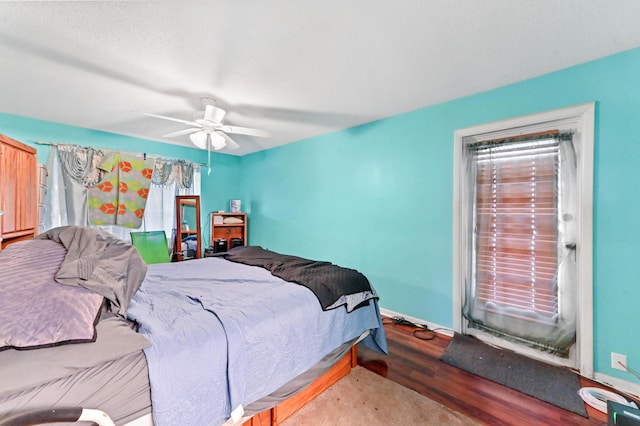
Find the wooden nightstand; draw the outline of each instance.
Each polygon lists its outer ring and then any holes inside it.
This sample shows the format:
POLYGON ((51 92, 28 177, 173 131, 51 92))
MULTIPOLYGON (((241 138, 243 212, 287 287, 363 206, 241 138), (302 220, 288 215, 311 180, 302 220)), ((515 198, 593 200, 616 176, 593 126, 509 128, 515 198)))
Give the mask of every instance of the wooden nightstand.
POLYGON ((215 250, 216 246, 216 240, 222 239, 226 240, 226 250, 230 249, 234 247, 234 244, 243 246, 247 245, 247 213, 215 213, 215 212, 211 214, 210 220, 211 226, 211 243, 215 250))

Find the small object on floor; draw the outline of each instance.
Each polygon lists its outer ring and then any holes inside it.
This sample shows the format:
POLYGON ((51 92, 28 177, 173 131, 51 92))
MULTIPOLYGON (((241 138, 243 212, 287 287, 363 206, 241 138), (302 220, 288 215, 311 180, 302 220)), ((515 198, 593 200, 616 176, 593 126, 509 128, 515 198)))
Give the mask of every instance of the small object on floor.
POLYGON ((413 334, 416 338, 423 340, 431 340, 436 337, 435 330, 431 330, 427 325, 415 323, 404 318, 400 316, 391 317, 391 323, 397 325, 402 325, 407 326, 414 327, 413 334))
POLYGON ((392 320, 394 324, 406 325, 415 327, 417 325, 412 322, 405 319, 406 318, 395 316, 397 317, 392 317, 392 320))
POLYGON ((628 402, 626 398, 616 393, 604 389, 593 387, 583 387, 578 392, 581 398, 590 406, 604 413, 607 413, 607 403, 611 401, 629 406, 633 408, 639 408, 632 402, 628 402))
POLYGON ((640 426, 640 410, 637 409, 624 404, 619 403, 609 400, 607 402, 608 426, 640 426))

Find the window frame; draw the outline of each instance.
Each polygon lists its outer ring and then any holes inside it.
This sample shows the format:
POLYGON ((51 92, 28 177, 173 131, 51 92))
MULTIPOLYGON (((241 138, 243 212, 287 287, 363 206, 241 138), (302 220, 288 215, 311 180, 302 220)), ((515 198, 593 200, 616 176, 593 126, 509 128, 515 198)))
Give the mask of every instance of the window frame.
POLYGON ((592 245, 593 223, 593 168, 595 103, 591 102, 568 107, 489 123, 457 130, 454 133, 454 165, 453 276, 453 316, 454 330, 459 333, 472 333, 486 341, 527 355, 537 359, 578 369, 581 374, 587 377, 593 377, 593 305, 592 284, 593 274, 592 265, 593 249, 592 245), (480 139, 489 139, 523 135, 552 129, 557 130, 572 130, 576 133, 574 138, 577 160, 577 186, 579 213, 577 226, 578 244, 576 251, 577 278, 579 285, 577 291, 577 343, 568 360, 518 345, 476 330, 467 329, 462 313, 464 301, 465 253, 460 253, 467 246, 464 242, 466 223, 463 223, 466 214, 463 210, 464 186, 463 160, 464 150, 464 138, 473 137, 480 139))

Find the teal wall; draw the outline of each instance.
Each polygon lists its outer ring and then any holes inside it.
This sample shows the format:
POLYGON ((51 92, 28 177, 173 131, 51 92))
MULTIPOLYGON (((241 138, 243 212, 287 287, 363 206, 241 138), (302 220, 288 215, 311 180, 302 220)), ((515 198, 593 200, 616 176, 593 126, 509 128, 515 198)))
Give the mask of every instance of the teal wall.
MULTIPOLYGON (((202 150, 93 130, 0 113, 0 133, 37 148, 38 162, 47 164, 50 146, 37 144, 36 141, 56 143, 64 143, 118 150, 129 152, 137 152, 163 156, 168 158, 189 160, 198 163, 207 164, 207 152, 202 150)), ((238 157, 217 153, 211 153, 211 174, 208 174, 206 166, 201 167, 202 178, 201 221, 205 242, 209 243, 209 225, 208 212, 229 209, 229 199, 238 198, 239 186, 237 177, 239 173, 240 162, 238 157)))
POLYGON ((596 101, 596 120, 594 202, 594 355, 596 372, 638 383, 630 374, 610 369, 610 352, 627 354, 629 367, 640 370, 640 340, 636 329, 640 322, 640 274, 636 257, 640 257, 640 228, 637 224, 640 206, 640 48, 516 84, 367 124, 241 157, 243 208, 249 212, 250 243, 277 251, 330 261, 360 270, 367 275, 380 295, 382 307, 449 327, 453 325, 452 296, 453 136, 456 129, 582 103, 596 101))

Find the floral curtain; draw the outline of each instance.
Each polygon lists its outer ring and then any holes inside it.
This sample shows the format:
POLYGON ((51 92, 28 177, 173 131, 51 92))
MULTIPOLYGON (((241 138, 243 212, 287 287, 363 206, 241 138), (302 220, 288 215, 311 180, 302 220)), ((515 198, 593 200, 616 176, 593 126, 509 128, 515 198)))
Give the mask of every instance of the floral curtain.
POLYGON ((97 185, 87 188, 88 194, 88 211, 90 225, 119 225, 130 228, 138 228, 141 224, 145 209, 155 161, 151 159, 139 158, 129 154, 112 153, 99 163, 98 168, 106 173, 104 177, 97 185))
MULTIPOLYGON (((48 180, 46 229, 67 225, 89 226, 88 202, 88 189, 100 183, 107 174, 107 170, 100 169, 99 165, 107 156, 116 152, 74 145, 60 144, 52 146, 49 157, 48 166, 49 175, 48 180)), ((165 230, 169 238, 174 226, 175 195, 200 195, 200 174, 199 165, 182 160, 155 158, 155 164, 152 163, 153 172, 147 200, 147 204, 142 220, 137 229, 127 228, 117 225, 98 225, 98 227, 111 233, 124 240, 130 240, 129 232, 137 230, 165 230)))

